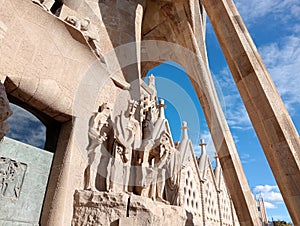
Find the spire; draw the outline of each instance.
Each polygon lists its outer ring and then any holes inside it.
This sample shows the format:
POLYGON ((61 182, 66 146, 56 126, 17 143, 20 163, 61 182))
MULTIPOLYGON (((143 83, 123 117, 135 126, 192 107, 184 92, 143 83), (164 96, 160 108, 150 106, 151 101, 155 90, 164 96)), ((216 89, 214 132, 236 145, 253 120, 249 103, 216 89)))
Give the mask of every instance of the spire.
POLYGON ((214 171, 216 182, 218 189, 220 189, 220 184, 221 172, 221 168, 219 159, 217 153, 215 155, 216 166, 214 171))
POLYGON ((187 123, 188 122, 184 121, 183 120, 181 130, 183 131, 182 134, 182 140, 184 140, 188 139, 188 133, 187 132, 188 128, 187 123))
POLYGON ((148 78, 148 86, 150 87, 154 87, 155 89, 155 77, 152 73, 148 78))
POLYGON ((199 144, 201 148, 201 152, 202 152, 201 156, 204 155, 206 155, 206 145, 207 145, 204 140, 203 138, 201 139, 200 140, 200 144, 199 144))
POLYGON ((158 106, 159 110, 159 118, 165 118, 164 110, 166 107, 164 103, 164 100, 162 99, 161 98, 158 106))
POLYGON ((199 168, 202 175, 202 179, 206 179, 205 171, 207 163, 207 159, 208 157, 206 153, 206 145, 204 139, 201 139, 200 142, 201 151, 202 151, 199 162, 199 168))
POLYGON ((157 98, 157 92, 155 83, 155 79, 156 79, 154 75, 152 73, 148 78, 148 86, 153 92, 152 96, 153 100, 155 98, 157 98))

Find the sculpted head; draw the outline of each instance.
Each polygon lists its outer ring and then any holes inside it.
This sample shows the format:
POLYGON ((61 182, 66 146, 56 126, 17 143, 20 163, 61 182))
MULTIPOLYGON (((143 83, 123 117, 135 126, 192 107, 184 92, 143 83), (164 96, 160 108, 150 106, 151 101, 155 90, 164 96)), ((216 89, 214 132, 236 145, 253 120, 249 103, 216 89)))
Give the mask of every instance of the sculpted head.
POLYGON ((67 16, 65 20, 67 22, 75 26, 78 20, 78 18, 74 16, 67 16))
POLYGON ((106 102, 104 103, 100 106, 100 107, 98 111, 102 113, 104 116, 108 118, 110 115, 112 108, 110 104, 111 103, 106 102))

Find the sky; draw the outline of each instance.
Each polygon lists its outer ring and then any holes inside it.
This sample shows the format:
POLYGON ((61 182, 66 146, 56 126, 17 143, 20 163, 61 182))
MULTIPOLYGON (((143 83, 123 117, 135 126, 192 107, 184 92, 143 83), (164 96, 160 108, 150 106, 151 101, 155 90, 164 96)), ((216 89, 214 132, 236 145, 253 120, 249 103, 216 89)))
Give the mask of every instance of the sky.
MULTIPOLYGON (((300 93, 297 88, 300 83, 299 69, 300 65, 300 0, 236 0, 235 2, 246 25, 258 49, 293 120, 298 131, 300 130, 300 93)), ((207 48, 210 67, 223 109, 232 134, 250 187, 253 193, 263 197, 267 208, 268 219, 291 221, 271 171, 244 107, 212 28, 208 20, 207 29, 207 48)), ((148 73, 153 73, 156 77, 158 96, 166 100, 166 117, 169 118, 174 140, 180 140, 180 129, 182 121, 187 121, 189 126, 189 136, 193 143, 196 155, 200 156, 199 139, 204 138, 208 145, 207 149, 210 156, 214 156, 214 149, 200 104, 191 84, 182 68, 173 62, 169 62, 153 69, 148 73)), ((36 121, 32 116, 16 106, 12 106, 15 115, 8 120, 11 125, 11 129, 7 136, 17 139, 35 146, 41 147, 45 140, 45 128, 36 121), (25 123, 24 127, 37 128, 25 139, 21 127, 14 127, 13 123, 19 125, 25 123)))
MULTIPOLYGON (((299 133, 300 125, 300 93, 297 86, 300 82, 299 68, 300 66, 300 0, 254 0, 250 1, 246 0, 237 0, 235 2, 240 13, 267 67, 299 133)), ((208 24, 207 39, 208 54, 211 70, 222 89, 226 109, 225 114, 236 142, 236 144, 248 181, 253 193, 261 194, 264 199, 269 219, 279 219, 291 221, 288 213, 283 202, 282 198, 257 138, 251 124, 229 71, 215 36, 212 28, 208 24)))
MULTIPOLYGON (((298 89, 300 82, 300 0, 255 0, 251 1, 245 0, 236 0, 235 3, 254 41, 289 112, 298 132, 300 128, 300 93, 298 89)), ((267 211, 268 219, 291 221, 280 192, 271 171, 236 87, 214 32, 208 19, 206 42, 210 67, 225 116, 229 125, 250 187, 253 193, 259 197, 263 197, 267 211)), ((214 149, 200 104, 183 68, 172 61, 153 69, 148 73, 152 73, 157 77, 156 82, 159 97, 166 99, 167 107, 165 116, 169 119, 172 132, 175 140, 180 140, 180 121, 187 121, 189 126, 189 136, 193 143, 196 155, 200 155, 200 149, 198 145, 200 138, 204 138, 208 144, 208 151, 213 158, 215 149, 214 149), (192 109, 189 115, 188 109, 192 109), (179 87, 174 85, 174 81, 179 87)))

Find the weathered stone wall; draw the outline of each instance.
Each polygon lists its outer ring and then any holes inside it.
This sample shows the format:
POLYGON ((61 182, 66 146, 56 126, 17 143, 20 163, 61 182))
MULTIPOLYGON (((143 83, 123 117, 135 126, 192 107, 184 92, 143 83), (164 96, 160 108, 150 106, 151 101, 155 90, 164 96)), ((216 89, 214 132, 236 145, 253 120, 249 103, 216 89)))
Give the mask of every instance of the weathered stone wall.
MULTIPOLYGON (((186 1, 147 1, 147 7, 144 1, 125 1, 120 0, 104 1, 65 0, 61 16, 57 18, 29 1, 16 0, 14 1, 2 0, 0 8, 0 59, 0 79, 4 82, 9 94, 63 123, 58 143, 50 181, 44 208, 43 225, 68 225, 71 221, 74 190, 82 187, 84 169, 86 165, 84 152, 86 148, 78 145, 78 135, 75 127, 89 118, 88 112, 95 111, 104 100, 114 101, 120 89, 110 80, 107 72, 112 72, 123 84, 130 83, 134 92, 128 94, 132 97, 139 97, 139 86, 134 83, 141 75, 141 69, 138 63, 141 59, 140 53, 141 49, 138 42, 126 51, 117 51, 115 48, 130 41, 137 41, 151 39, 168 41, 179 44, 194 53, 201 60, 195 64, 190 65, 190 58, 185 57, 180 51, 174 53, 174 48, 169 48, 165 55, 162 56, 158 45, 157 54, 160 61, 173 60, 184 65, 185 69, 191 68, 188 72, 204 109, 215 143, 223 143, 222 149, 230 160, 233 155, 234 164, 228 163, 227 180, 232 175, 236 175, 232 180, 228 180, 233 187, 241 185, 239 194, 244 198, 244 192, 248 192, 247 183, 242 171, 231 136, 217 100, 212 80, 206 70, 207 62, 205 51, 204 38, 205 25, 198 1, 190 4, 186 1), (98 30, 101 52, 106 63, 99 63, 87 44, 81 32, 70 25, 64 22, 65 16, 74 14, 81 19, 89 17, 98 30), (81 98, 80 108, 76 109, 77 97, 81 98), (201 82, 205 83, 204 90, 199 89, 201 82), (133 64, 129 68, 127 59, 133 64), (210 123, 216 121, 215 126, 210 123), (240 174, 234 174, 237 170, 240 174)), ((87 140, 85 124, 82 131, 82 137, 87 140)), ((241 204, 239 210, 243 213, 248 206, 241 204)), ((144 71, 148 68, 146 64, 144 71)))
POLYGON ((73 226, 86 225, 96 226, 119 225, 127 225, 119 223, 125 220, 122 218, 131 218, 130 221, 135 223, 135 225, 144 226, 155 226, 168 225, 181 226, 186 225, 186 219, 187 217, 185 211, 182 207, 168 205, 162 204, 164 203, 154 201, 148 198, 132 195, 112 193, 85 191, 76 191, 74 195, 75 202, 74 203, 74 214, 72 224, 73 226))

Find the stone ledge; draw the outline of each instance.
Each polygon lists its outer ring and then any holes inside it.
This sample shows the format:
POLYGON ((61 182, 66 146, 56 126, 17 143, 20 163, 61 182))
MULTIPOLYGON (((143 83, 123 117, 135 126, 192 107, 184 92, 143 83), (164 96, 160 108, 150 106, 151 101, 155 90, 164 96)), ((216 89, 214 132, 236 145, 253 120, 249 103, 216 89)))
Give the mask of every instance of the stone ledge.
POLYGON ((85 225, 96 226, 109 226, 126 225, 126 222, 135 222, 135 225, 144 226, 156 226, 167 225, 182 226, 186 224, 186 220, 187 218, 185 210, 181 207, 168 205, 144 197, 119 193, 98 192, 90 191, 84 191, 75 191, 74 198, 74 213, 72 223, 73 226, 85 225))

